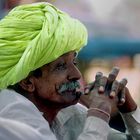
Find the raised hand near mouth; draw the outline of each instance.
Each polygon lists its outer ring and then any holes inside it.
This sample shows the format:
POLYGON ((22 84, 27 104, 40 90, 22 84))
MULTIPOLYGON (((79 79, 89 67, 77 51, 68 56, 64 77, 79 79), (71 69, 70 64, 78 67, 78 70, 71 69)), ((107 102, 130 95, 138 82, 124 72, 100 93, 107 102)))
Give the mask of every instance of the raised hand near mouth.
POLYGON ((86 106, 89 108, 88 115, 95 116, 96 116, 103 119, 108 122, 114 106, 119 108, 118 109, 122 112, 126 112, 134 110, 137 107, 134 101, 130 95, 128 89, 125 87, 127 83, 127 81, 124 77, 119 83, 116 79, 117 76, 119 72, 119 68, 115 67, 114 67, 111 72, 110 72, 108 77, 104 76, 103 77, 103 73, 99 72, 96 74, 95 81, 92 83, 91 83, 85 87, 85 94, 81 96, 81 97, 80 101, 86 106), (131 103, 128 102, 131 101, 131 103))

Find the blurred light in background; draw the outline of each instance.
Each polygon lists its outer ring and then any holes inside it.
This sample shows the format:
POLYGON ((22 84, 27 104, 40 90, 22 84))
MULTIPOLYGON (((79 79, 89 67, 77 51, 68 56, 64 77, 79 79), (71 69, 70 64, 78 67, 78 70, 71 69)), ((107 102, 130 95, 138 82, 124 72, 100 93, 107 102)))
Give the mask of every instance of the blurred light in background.
POLYGON ((116 7, 119 3, 120 5, 120 2, 124 1, 122 0, 112 0, 114 1, 110 0, 89 0, 89 2, 92 7, 93 13, 94 13, 96 18, 99 20, 104 22, 109 20, 110 16, 112 12, 116 7))

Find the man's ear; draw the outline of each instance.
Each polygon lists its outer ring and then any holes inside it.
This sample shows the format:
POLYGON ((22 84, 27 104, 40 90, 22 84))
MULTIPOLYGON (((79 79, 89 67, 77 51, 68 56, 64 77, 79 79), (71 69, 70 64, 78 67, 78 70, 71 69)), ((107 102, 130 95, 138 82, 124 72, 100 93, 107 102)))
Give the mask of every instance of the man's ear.
POLYGON ((19 84, 25 91, 30 92, 28 93, 34 92, 35 89, 34 78, 30 77, 27 78, 19 82, 19 84))

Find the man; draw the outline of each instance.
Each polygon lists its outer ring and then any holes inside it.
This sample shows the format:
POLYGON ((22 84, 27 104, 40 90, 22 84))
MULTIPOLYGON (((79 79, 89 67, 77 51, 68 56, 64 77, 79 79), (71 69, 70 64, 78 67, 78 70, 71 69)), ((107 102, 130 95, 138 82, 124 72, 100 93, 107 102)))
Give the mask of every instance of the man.
MULTIPOLYGON (((87 87, 89 96, 88 101, 84 98, 84 102, 87 107, 89 107, 88 111, 81 105, 77 104, 82 93, 81 93, 79 81, 81 77, 81 73, 76 66, 76 58, 77 52, 87 43, 87 31, 83 24, 64 13, 48 3, 37 3, 35 4, 24 5, 14 8, 0 23, 0 32, 1 30, 0 39, 0 89, 9 88, 13 90, 2 90, 0 96, 0 116, 5 118, 17 120, 30 126, 38 130, 40 134, 52 140, 61 139, 59 140, 68 139, 83 140, 87 139, 92 140, 104 140, 108 138, 109 128, 108 124, 110 117, 113 102, 116 106, 121 102, 122 103, 121 107, 124 107, 125 103, 123 102, 124 98, 124 88, 126 84, 126 80, 122 80, 122 88, 115 79, 118 73, 118 69, 114 69, 111 73, 111 77, 106 78, 101 74, 97 74, 95 83, 87 87), (75 124, 77 121, 76 131, 72 132, 72 123, 75 124), (64 113, 59 111, 64 108, 66 109, 64 113), (81 119, 74 119, 77 114, 81 119), (106 84, 108 84, 108 88, 104 88, 106 84), (120 92, 119 97, 116 94, 120 92), (83 118, 83 123, 79 124, 80 123, 83 118), (79 115, 82 111, 83 115, 79 115), (71 106, 68 110, 68 106, 71 106), (64 126, 62 130, 62 126, 64 126)), ((134 106, 131 111, 136 109, 136 105, 134 102, 134 106)), ((137 132, 133 137, 140 135, 137 132)), ((140 124, 136 121, 138 128, 140 124)))

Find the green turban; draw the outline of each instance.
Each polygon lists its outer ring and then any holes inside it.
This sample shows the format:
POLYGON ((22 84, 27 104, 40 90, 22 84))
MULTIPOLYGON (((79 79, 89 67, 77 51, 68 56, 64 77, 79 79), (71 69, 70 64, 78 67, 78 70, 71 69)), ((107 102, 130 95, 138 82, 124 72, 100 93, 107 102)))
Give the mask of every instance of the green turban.
POLYGON ((11 11, 9 13, 5 18, 0 21, 0 89, 6 88, 8 86, 17 83, 28 76, 30 72, 38 68, 55 60, 62 55, 68 52, 73 51, 79 51, 82 47, 86 45, 87 41, 87 31, 83 24, 77 20, 71 17, 67 14, 61 11, 52 5, 48 3, 37 3, 33 4, 22 5, 15 8, 11 11))

